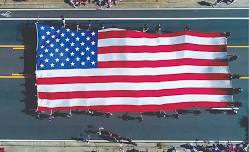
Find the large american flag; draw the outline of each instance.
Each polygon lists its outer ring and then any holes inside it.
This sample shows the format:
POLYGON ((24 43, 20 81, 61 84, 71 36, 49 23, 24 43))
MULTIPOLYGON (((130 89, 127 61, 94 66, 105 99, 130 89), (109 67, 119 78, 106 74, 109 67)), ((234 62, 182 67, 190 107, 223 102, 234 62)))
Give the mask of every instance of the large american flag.
POLYGON ((231 82, 229 78, 229 73, 226 46, 227 41, 223 34, 219 33, 210 33, 187 31, 163 34, 157 34, 145 33, 140 31, 111 28, 97 31, 87 30, 75 31, 67 28, 50 26, 42 24, 37 24, 37 54, 36 71, 38 99, 38 110, 42 111, 51 110, 59 110, 88 109, 101 111, 118 112, 143 112, 165 110, 172 110, 186 108, 194 108, 221 107, 228 106, 232 100, 231 87, 231 82))

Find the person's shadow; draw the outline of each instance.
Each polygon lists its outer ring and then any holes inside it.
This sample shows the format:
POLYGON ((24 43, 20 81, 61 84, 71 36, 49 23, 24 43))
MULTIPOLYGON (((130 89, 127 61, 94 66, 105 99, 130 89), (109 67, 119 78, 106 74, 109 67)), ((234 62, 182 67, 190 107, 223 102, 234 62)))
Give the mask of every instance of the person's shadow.
POLYGON ((25 85, 25 91, 24 89, 23 93, 25 96, 23 100, 21 101, 25 102, 25 107, 23 110, 26 114, 33 115, 35 114, 35 112, 37 105, 37 92, 35 84, 36 80, 35 78, 36 54, 36 30, 35 25, 32 21, 31 23, 25 23, 20 27, 22 40, 23 40, 23 45, 27 47, 24 50, 24 58, 23 56, 24 62, 24 68, 23 73, 31 77, 25 78, 25 82, 24 87, 25 85))
POLYGON ((199 5, 204 6, 212 6, 212 3, 210 3, 205 1, 202 1, 198 2, 199 5))

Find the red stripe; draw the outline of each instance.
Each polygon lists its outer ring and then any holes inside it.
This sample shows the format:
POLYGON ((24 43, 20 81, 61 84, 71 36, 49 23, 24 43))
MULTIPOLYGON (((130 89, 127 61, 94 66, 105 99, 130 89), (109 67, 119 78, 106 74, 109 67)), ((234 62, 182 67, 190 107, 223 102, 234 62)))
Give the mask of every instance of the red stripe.
POLYGON ((217 73, 211 74, 213 73, 207 74, 188 73, 184 73, 182 74, 173 74, 163 75, 143 76, 84 76, 66 77, 62 77, 42 78, 37 78, 37 85, 57 84, 65 84, 84 83, 104 83, 109 82, 107 83, 114 82, 156 82, 167 81, 186 80, 229 80, 230 78, 229 74, 215 74, 217 73))
POLYGON ((154 33, 148 33, 139 31, 131 30, 125 30, 121 31, 115 31, 99 32, 98 35, 98 39, 116 38, 150 38, 167 37, 174 37, 178 36, 187 35, 199 37, 215 38, 216 37, 224 37, 224 34, 220 33, 212 32, 214 33, 199 32, 187 31, 183 31, 171 33, 158 34, 154 33))
POLYGON ((186 102, 180 103, 182 102, 172 104, 154 105, 145 105, 141 106, 127 105, 119 105, 99 106, 84 106, 64 107, 58 107, 54 108, 42 107, 38 106, 37 108, 39 111, 62 110, 87 110, 89 109, 98 111, 109 112, 153 112, 162 110, 169 111, 180 109, 195 108, 202 108, 221 107, 226 107, 231 105, 231 103, 225 101, 223 102, 215 102, 205 101, 202 101, 198 102, 186 102))
POLYGON ((171 52, 184 50, 188 50, 202 52, 225 52, 226 50, 226 46, 224 45, 202 45, 185 43, 183 44, 167 45, 149 46, 114 46, 102 47, 98 47, 98 54, 117 53, 148 53, 165 52, 171 52))
POLYGON ((120 97, 156 97, 167 96, 180 95, 195 94, 216 95, 232 95, 231 89, 229 88, 181 88, 177 89, 173 89, 153 90, 119 90, 99 91, 84 91, 64 92, 38 92, 38 95, 40 99, 56 100, 57 99, 65 99, 86 98, 99 98, 120 97))
POLYGON ((150 61, 115 61, 99 62, 98 64, 98 68, 133 68, 152 67, 162 67, 179 66, 185 65, 202 66, 228 66, 228 61, 226 60, 218 60, 200 59, 195 59, 185 58, 183 59, 168 60, 150 61))

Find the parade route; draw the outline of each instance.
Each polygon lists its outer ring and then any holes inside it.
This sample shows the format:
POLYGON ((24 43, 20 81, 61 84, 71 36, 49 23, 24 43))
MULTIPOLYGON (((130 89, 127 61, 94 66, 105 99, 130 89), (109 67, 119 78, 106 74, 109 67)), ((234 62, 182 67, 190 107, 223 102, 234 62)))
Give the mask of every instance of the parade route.
POLYGON ((0 20, 35 20, 39 17, 40 20, 60 20, 62 15, 66 20, 103 20, 120 19, 118 20, 147 19, 153 20, 162 19, 186 19, 191 18, 188 20, 195 19, 199 19, 203 18, 210 19, 214 18, 221 19, 227 19, 231 18, 233 19, 237 19, 241 18, 248 19, 249 10, 246 8, 237 9, 231 8, 223 9, 203 8, 201 9, 197 8, 187 9, 181 8, 175 9, 146 9, 136 10, 130 9, 132 10, 126 9, 111 9, 103 11, 89 10, 85 10, 83 11, 79 9, 0 9, 0 20))
MULTIPOLYGON (((238 9, 219 10, 219 9, 211 11, 207 9, 200 10, 196 9, 192 10, 184 10, 134 11, 109 10, 107 11, 84 11, 83 14, 80 10, 64 11, 63 10, 55 12, 38 10, 32 12, 11 10, 11 17, 1 17, 0 27, 1 31, 0 40, 0 90, 0 119, 4 120, 8 120, 0 125, 0 139, 6 139, 63 140, 71 139, 73 137, 79 137, 80 132, 87 136, 86 130, 88 125, 96 127, 102 126, 119 134, 138 140, 161 140, 165 139, 172 140, 193 140, 197 139, 208 140, 237 140, 241 141, 245 138, 246 130, 241 124, 241 119, 248 114, 248 79, 249 73, 248 58, 249 34, 248 27, 248 9, 236 10, 238 9), (30 92, 36 88, 30 85, 36 80, 33 78, 26 78, 26 74, 34 75, 35 65, 35 49, 31 50, 26 45, 28 39, 34 45, 32 48, 36 45, 34 41, 25 37, 25 33, 34 34, 32 30, 28 30, 33 28, 38 16, 40 17, 40 22, 61 24, 59 20, 62 14, 70 25, 80 24, 85 25, 89 25, 89 18, 92 25, 97 25, 102 24, 109 27, 129 28, 139 30, 147 23, 152 30, 157 24, 161 24, 163 31, 182 31, 187 24, 193 31, 220 32, 231 32, 231 36, 228 40, 228 53, 238 55, 238 59, 230 64, 231 73, 237 73, 243 76, 240 80, 233 80, 233 88, 243 88, 243 94, 235 95, 234 100, 242 102, 242 106, 236 115, 220 114, 211 114, 204 110, 197 116, 190 114, 182 115, 179 119, 165 118, 158 118, 151 116, 144 116, 144 121, 140 123, 136 121, 123 121, 116 116, 108 118, 103 117, 75 114, 69 119, 58 117, 51 121, 46 119, 38 120, 33 116, 24 112, 25 106, 35 103, 35 99, 30 92), (121 20, 122 16, 126 18, 121 20)), ((93 135, 91 139, 100 139, 93 135)), ((36 37, 34 35, 30 38, 36 37)))

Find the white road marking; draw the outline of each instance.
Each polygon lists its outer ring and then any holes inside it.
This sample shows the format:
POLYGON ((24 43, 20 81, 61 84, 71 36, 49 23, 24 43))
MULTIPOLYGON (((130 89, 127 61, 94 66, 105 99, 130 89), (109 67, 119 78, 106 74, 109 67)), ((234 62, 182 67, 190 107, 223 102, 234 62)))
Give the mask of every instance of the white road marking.
MULTIPOLYGON (((249 8, 247 7, 236 7, 230 8, 232 7, 222 8, 211 8, 213 7, 207 8, 203 8, 192 7, 188 8, 110 8, 106 10, 116 10, 120 11, 125 10, 249 10, 249 8)), ((0 11, 4 11, 8 10, 13 11, 54 11, 52 10, 59 11, 83 11, 81 10, 89 11, 93 10, 95 11, 97 10, 93 8, 88 9, 84 8, 41 8, 43 9, 37 8, 27 8, 21 9, 23 8, 17 9, 13 8, 1 8, 0 11)))
MULTIPOLYGON (((65 18, 65 20, 78 20, 76 21, 82 20, 86 21, 93 20, 125 20, 249 20, 249 17, 211 17, 193 18, 84 18, 78 17, 80 18, 65 18)), ((8 21, 8 20, 12 21, 15 20, 19 21, 26 20, 37 20, 37 18, 0 18, 0 20, 4 20, 8 21)), ((61 20, 61 18, 57 18, 59 17, 55 18, 39 18, 39 20, 61 20)))

